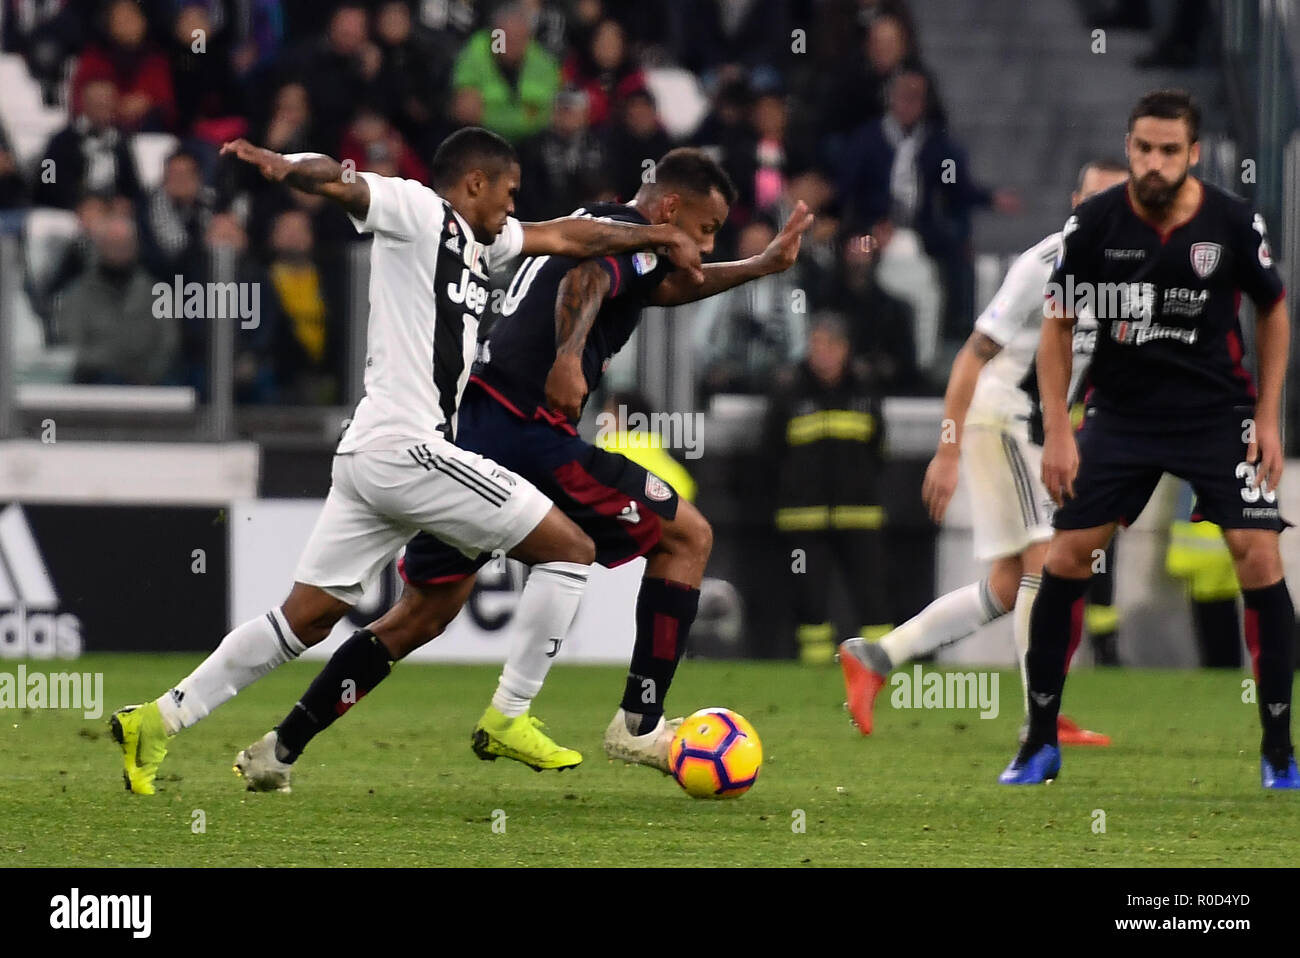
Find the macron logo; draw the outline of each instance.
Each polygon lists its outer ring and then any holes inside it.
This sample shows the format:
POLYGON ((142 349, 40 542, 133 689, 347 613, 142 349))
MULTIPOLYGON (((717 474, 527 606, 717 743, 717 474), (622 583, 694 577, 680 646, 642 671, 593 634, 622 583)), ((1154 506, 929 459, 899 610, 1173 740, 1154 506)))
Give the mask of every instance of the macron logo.
POLYGON ((151 895, 81 895, 78 888, 73 887, 69 895, 56 895, 51 900, 50 926, 54 929, 66 930, 89 929, 130 929, 134 938, 148 938, 151 934, 151 895))

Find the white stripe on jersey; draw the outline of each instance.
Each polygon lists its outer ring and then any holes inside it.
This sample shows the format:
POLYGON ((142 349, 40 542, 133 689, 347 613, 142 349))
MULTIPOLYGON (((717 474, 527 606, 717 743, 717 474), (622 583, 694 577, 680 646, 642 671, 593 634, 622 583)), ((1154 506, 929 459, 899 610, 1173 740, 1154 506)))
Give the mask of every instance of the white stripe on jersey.
MULTIPOLYGON (((1041 334, 1046 286, 1061 248, 1061 232, 1050 235, 1020 255, 1013 263, 996 294, 975 322, 975 328, 1003 347, 981 370, 966 420, 998 426, 1031 414, 1031 398, 1021 386, 1034 364, 1041 334)), ((1090 362, 1095 337, 1096 321, 1090 314, 1077 318, 1069 396, 1074 397, 1090 362)))
POLYGON ((350 217, 357 231, 375 234, 370 254, 369 309, 364 395, 338 448, 339 454, 369 449, 400 450, 455 429, 455 413, 473 361, 479 318, 487 301, 488 272, 522 251, 522 225, 512 217, 490 247, 477 242, 467 223, 437 193, 416 181, 362 172, 371 193, 365 221, 350 217), (437 276, 439 262, 462 266, 456 275, 437 276), (437 315, 439 298, 454 312, 450 318, 437 315))

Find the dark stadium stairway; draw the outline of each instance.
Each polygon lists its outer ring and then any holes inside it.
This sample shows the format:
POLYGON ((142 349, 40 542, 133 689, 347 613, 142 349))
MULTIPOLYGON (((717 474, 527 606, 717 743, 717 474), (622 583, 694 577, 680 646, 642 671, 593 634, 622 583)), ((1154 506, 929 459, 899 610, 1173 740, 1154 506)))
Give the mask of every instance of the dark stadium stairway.
MULTIPOLYGON (((1007 217, 985 212, 976 215, 975 252, 1005 254, 1023 250, 1062 225, 1079 165, 1097 154, 1121 157, 1128 110, 1143 92, 1167 85, 1188 88, 1202 103, 1206 131, 1225 129, 1217 69, 1210 66, 1184 70, 1137 69, 1132 62, 1152 45, 1147 32, 1106 28, 1104 53, 1092 53, 1092 35, 1076 0, 910 0, 917 24, 921 58, 936 76, 952 134, 967 148, 976 177, 986 185, 1018 188, 1025 208, 1019 217, 1007 217)), ((1217 25, 1210 24, 1204 32, 1217 36, 1217 25)))

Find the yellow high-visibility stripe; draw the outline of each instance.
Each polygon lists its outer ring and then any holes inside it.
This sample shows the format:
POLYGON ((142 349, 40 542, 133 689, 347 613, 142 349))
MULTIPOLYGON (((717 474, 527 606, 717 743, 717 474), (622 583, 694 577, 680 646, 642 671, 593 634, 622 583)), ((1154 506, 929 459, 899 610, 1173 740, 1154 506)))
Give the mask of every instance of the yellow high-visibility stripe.
POLYGON ((859 634, 864 639, 871 641, 876 640, 893 631, 893 626, 891 622, 884 624, 880 624, 863 626, 859 634))
POLYGON ((1115 631, 1118 626, 1119 618, 1118 610, 1115 606, 1107 605, 1087 605, 1085 609, 1084 620, 1085 627, 1090 634, 1103 634, 1115 631))
POLYGON ((830 510, 824 506, 814 506, 810 507, 790 507, 778 509, 776 513, 776 524, 779 531, 806 531, 826 529, 828 527, 830 510))
POLYGON ((832 623, 822 623, 818 624, 805 624, 797 626, 797 638, 800 643, 813 643, 830 641, 834 634, 834 627, 832 623))
POLYGON ((846 410, 825 410, 790 418, 787 425, 787 444, 792 445, 802 445, 828 438, 837 440, 867 442, 876 432, 876 420, 873 414, 846 410))
POLYGON ((883 507, 878 506, 838 506, 831 509, 830 522, 832 528, 839 529, 877 529, 883 527, 885 515, 883 507))

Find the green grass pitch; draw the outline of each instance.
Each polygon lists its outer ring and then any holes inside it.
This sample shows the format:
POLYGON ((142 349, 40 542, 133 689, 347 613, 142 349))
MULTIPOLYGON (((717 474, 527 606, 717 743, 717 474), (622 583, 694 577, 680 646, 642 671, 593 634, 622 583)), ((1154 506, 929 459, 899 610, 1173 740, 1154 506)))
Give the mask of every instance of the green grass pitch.
POLYGON ((127 795, 106 720, 112 708, 156 696, 198 663, 193 655, 90 655, 74 662, 27 662, 28 670, 104 672, 104 717, 94 722, 73 711, 0 709, 0 866, 420 866, 461 865, 1016 866, 1292 865, 1294 851, 1276 836, 1292 832, 1300 797, 1259 789, 1257 707, 1242 702, 1242 675, 1234 673, 1081 669, 1067 686, 1066 711, 1087 726, 1113 734, 1112 748, 1067 748, 1061 779, 1047 787, 1005 788, 994 781, 1014 750, 1021 709, 1018 675, 1001 672, 1001 715, 982 721, 976 711, 896 710, 882 697, 874 736, 864 739, 848 723, 839 671, 776 663, 686 662, 671 693, 675 713, 724 704, 751 719, 763 740, 766 764, 752 792, 731 801, 696 801, 654 770, 608 763, 600 739, 621 695, 622 669, 559 665, 534 709, 558 739, 583 751, 587 761, 575 771, 538 773, 509 761, 481 762, 469 750, 470 733, 494 686, 496 667, 406 665, 311 746, 296 767, 293 795, 247 793, 230 768, 235 753, 278 721, 320 666, 297 662, 265 678, 173 742, 154 798, 127 795))

